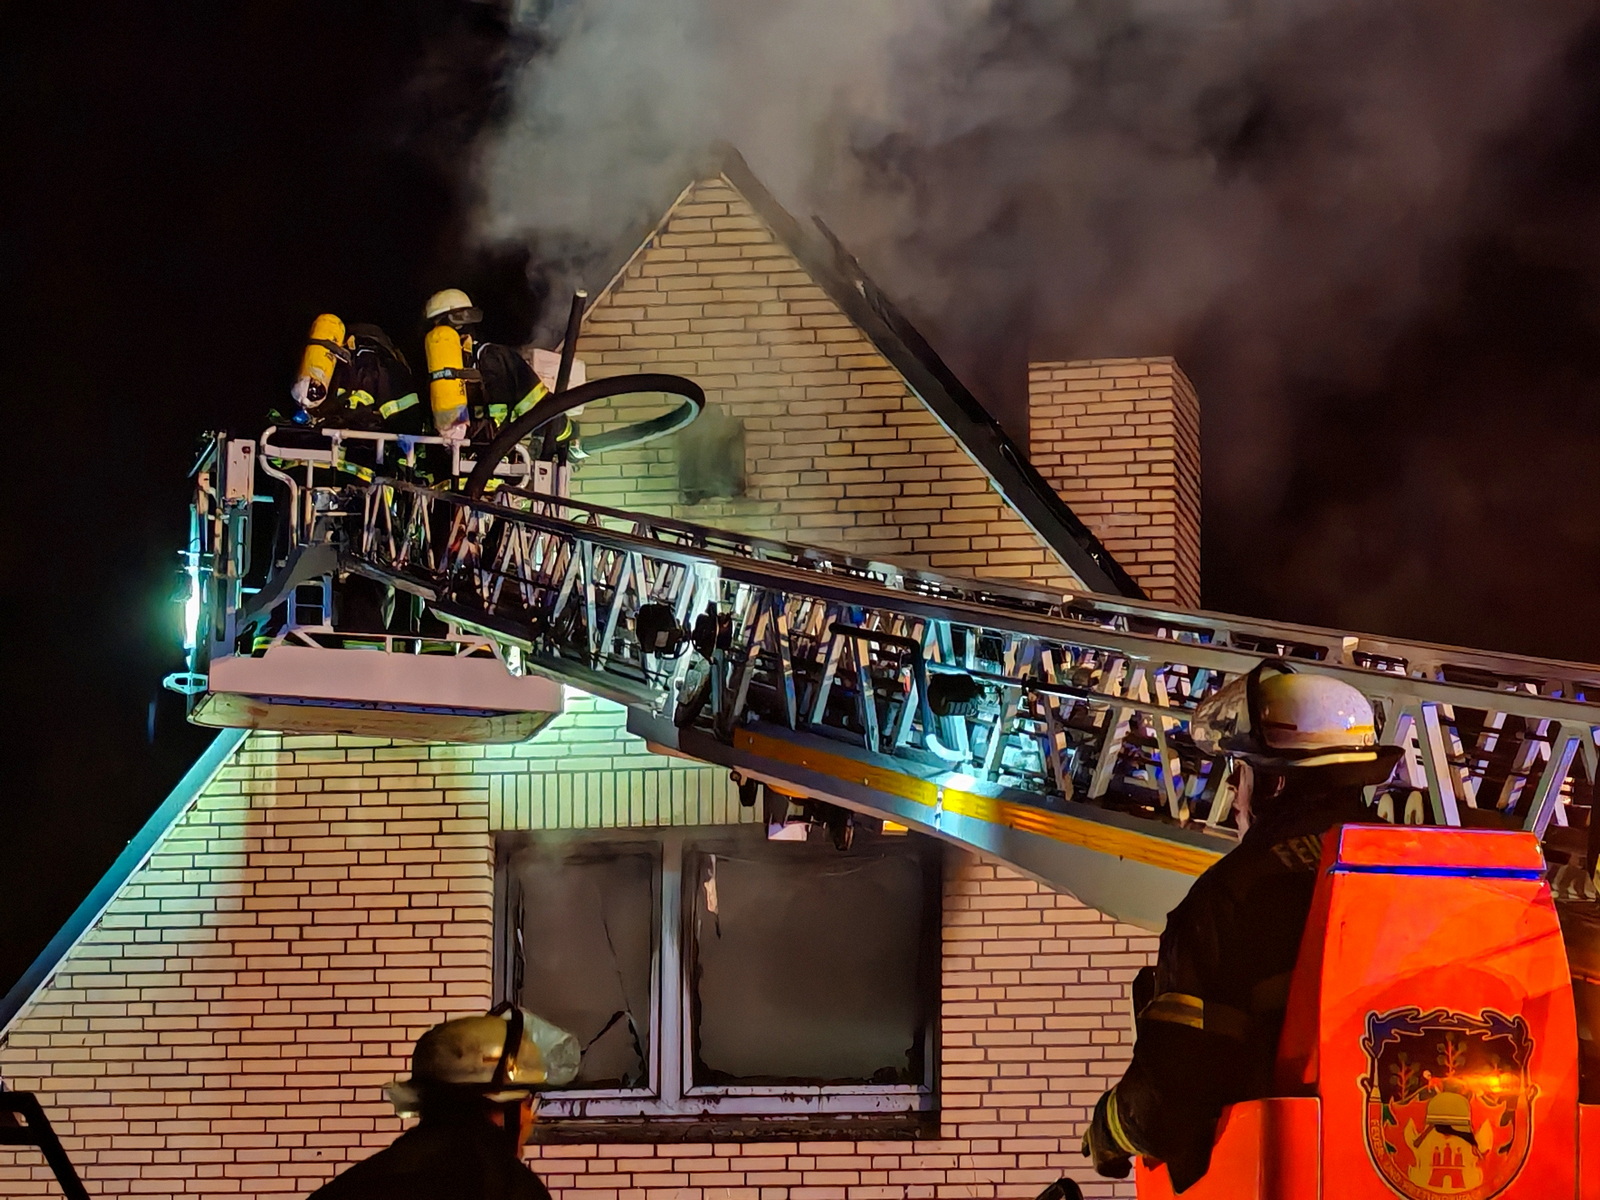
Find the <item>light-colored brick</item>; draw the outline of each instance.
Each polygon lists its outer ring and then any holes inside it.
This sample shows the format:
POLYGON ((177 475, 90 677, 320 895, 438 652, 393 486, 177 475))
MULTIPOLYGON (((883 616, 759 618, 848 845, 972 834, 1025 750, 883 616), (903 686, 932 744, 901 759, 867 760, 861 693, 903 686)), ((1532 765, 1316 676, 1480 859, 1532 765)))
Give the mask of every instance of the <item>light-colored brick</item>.
POLYGON ((1029 371, 1030 459, 1151 598, 1193 607, 1200 604, 1200 454, 1199 403, 1191 383, 1170 357, 1031 363, 1029 371), (1144 486, 1157 478, 1175 487, 1144 486))
MULTIPOLYGON (((389 1142, 399 1129, 377 1089, 399 1073, 419 1030, 491 1001, 494 830, 725 824, 750 820, 723 770, 656 756, 628 733, 618 706, 579 697, 531 743, 506 747, 424 746, 345 737, 253 735, 10 1031, 0 1062, 8 1086, 39 1091, 95 1195, 304 1195, 340 1167, 389 1142)), ((876 350, 812 281, 725 179, 699 183, 591 311, 583 351, 592 378, 647 369, 692 374, 745 426, 751 495, 688 508, 676 500, 676 449, 658 444, 589 461, 574 482, 581 498, 941 569, 1065 588, 1073 582, 876 350)), ((1082 1179, 1090 1197, 1132 1196, 1132 1187, 1090 1178, 1076 1146, 1088 1109, 1128 1056, 1127 980, 1153 954, 1153 941, 991 862, 952 851, 943 901, 941 1128, 925 1141, 562 1145, 537 1148, 529 1156, 562 1200, 1026 1200, 1063 1172, 1082 1179)), ((1180 599, 1198 588, 1198 477, 1198 413, 1186 380, 1167 359, 1033 365, 1033 453, 1046 474, 1130 568, 1180 599)), ((52 1194, 53 1184, 29 1152, 0 1151, 0 1194, 52 1194)), ((600 430, 659 412, 647 397, 624 397, 583 414, 586 428, 600 430)))
MULTIPOLYGON (((492 923, 491 829, 570 824, 720 823, 746 819, 721 772, 651 755, 624 731, 619 707, 580 697, 544 734, 565 752, 553 762, 527 754, 432 757, 438 746, 384 747, 387 779, 452 761, 465 768, 461 796, 490 795, 446 834, 434 830, 451 806, 396 806, 389 792, 314 791, 321 821, 305 822, 270 798, 243 809, 204 794, 14 1027, 0 1062, 9 1085, 41 1092, 67 1147, 97 1195, 303 1195, 338 1168, 389 1142, 401 1127, 375 1095, 382 1082, 402 1072, 411 1040, 431 1022, 481 1009, 489 1002, 492 923), (395 903, 370 929, 352 909, 327 918, 303 892, 283 908, 283 891, 262 874, 316 857, 347 886, 358 883, 359 855, 323 849, 333 828, 352 841, 406 842, 433 849, 414 864, 421 889, 394 897, 386 884, 371 899, 395 903), (192 847, 244 847, 191 885, 198 921, 138 945, 116 940, 143 926, 138 910, 147 896, 194 872, 192 847), (623 770, 573 769, 574 751, 603 744, 623 770), (613 798, 608 817, 583 800, 599 790, 613 798), (430 833, 395 833, 423 813, 430 833), (204 977, 216 983, 202 995, 190 984, 204 977), (63 1022, 63 1002, 80 1015, 63 1022)), ((754 1194, 784 1200, 837 1194, 910 1196, 925 1188, 1025 1196, 1063 1172, 1084 1175, 1075 1145, 1089 1104, 1125 1061, 1130 1033, 1119 1011, 1127 978, 1152 954, 1153 941, 991 862, 952 852, 944 896, 942 1126, 934 1142, 546 1146, 529 1153, 557 1195, 592 1198, 611 1190, 640 1198, 754 1194), (573 1162, 605 1163, 603 1176, 571 1170, 573 1162)), ((23 1151, 0 1152, 0 1189, 15 1195, 50 1194, 45 1171, 23 1151)), ((248 780, 271 781, 277 735, 253 735, 240 765, 248 780)), ((1089 1196, 1127 1195, 1127 1190, 1094 1180, 1089 1196)), ((306 778, 313 783, 340 762, 327 754, 306 778)))
MULTIPOLYGON (((719 178, 697 183, 631 265, 591 306, 580 347, 592 379, 644 370, 674 370, 681 355, 692 362, 682 370, 706 386, 709 402, 746 421, 746 497, 689 506, 677 500, 677 447, 658 443, 628 471, 612 471, 598 458, 574 474, 573 493, 582 499, 857 553, 894 556, 910 565, 1015 579, 1016 563, 991 562, 973 539, 1000 531, 1038 542, 1018 516, 1000 501, 979 466, 943 429, 865 335, 805 274, 796 260, 727 181, 719 178), (936 545, 922 545, 891 526, 885 550, 885 517, 899 497, 930 494, 908 487, 925 479, 948 485, 914 523, 929 526, 961 517, 961 532, 943 534, 936 545), (724 210, 710 219, 716 246, 741 249, 737 272, 725 258, 680 259, 682 247, 701 245, 703 204, 724 210), (664 304, 657 286, 673 283, 693 288, 698 278, 706 296, 704 313, 684 314, 681 292, 664 304), (995 501, 980 532, 955 497, 985 493, 995 501), (669 311, 688 320, 688 329, 668 331, 652 316, 669 311), (760 316, 736 307, 735 293, 763 304, 760 316), (865 507, 850 502, 867 490, 890 503, 865 507), (916 427, 922 442, 908 445, 902 429, 916 427)), ((587 409, 581 424, 596 432, 658 413, 659 399, 626 396, 587 409)), ((1053 591, 1073 586, 1071 576, 1050 551, 1041 545, 1022 576, 1053 591)))

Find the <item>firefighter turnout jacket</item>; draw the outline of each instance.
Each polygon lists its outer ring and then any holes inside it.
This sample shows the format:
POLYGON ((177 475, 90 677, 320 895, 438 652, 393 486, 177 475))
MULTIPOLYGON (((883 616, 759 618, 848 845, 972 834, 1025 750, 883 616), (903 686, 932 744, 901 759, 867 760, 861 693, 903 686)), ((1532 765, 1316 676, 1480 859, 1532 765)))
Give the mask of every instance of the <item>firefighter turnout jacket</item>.
POLYGON ((1579 1031, 1580 1096, 1581 1103, 1600 1105, 1600 901, 1587 897, 1581 900, 1558 900, 1557 908, 1571 972, 1579 1031))
POLYGON ((312 1194, 309 1200, 550 1200, 549 1193, 537 1175, 521 1161, 505 1131, 483 1117, 462 1112, 443 1117, 424 1116, 420 1123, 400 1136, 389 1147, 356 1164, 312 1194))
POLYGON ((408 362, 379 326, 357 324, 349 326, 349 345, 346 358, 335 368, 329 399, 318 414, 317 423, 322 426, 418 435, 428 432, 427 411, 420 398, 408 362))
POLYGON ((1175 1190, 1184 1191, 1206 1172, 1223 1106, 1271 1094, 1274 1063, 1286 1007, 1289 983, 1309 914, 1324 835, 1339 825, 1372 821, 1360 786, 1326 787, 1310 769, 1290 772, 1282 791, 1269 801, 1259 802, 1257 817, 1235 849, 1201 875, 1169 917, 1161 938, 1152 987, 1136 988, 1136 1040, 1132 1062, 1120 1082, 1098 1104, 1083 1146, 1101 1174, 1126 1177, 1134 1153, 1167 1163, 1175 1190))

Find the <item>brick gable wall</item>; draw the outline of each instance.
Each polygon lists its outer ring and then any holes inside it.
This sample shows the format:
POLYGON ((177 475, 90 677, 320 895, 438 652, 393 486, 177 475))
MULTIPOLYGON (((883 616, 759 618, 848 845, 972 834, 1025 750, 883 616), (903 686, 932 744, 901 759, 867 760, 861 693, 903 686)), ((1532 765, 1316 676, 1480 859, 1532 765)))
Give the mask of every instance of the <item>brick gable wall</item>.
MULTIPOLYGON (((388 1143, 400 1128, 379 1089, 405 1070, 411 1042, 428 1025, 491 1003, 494 831, 715 824, 747 820, 724 771, 649 754, 613 704, 569 695, 566 712, 530 742, 514 746, 423 746, 366 739, 252 736, 17 1021, 0 1053, 0 1073, 11 1087, 39 1091, 94 1195, 304 1195, 339 1168, 388 1143)), ((724 180, 696 184, 591 312, 581 350, 593 377, 651 369, 693 376, 725 414, 744 421, 748 495, 687 505, 679 495, 677 444, 667 440, 589 460, 574 477, 578 497, 948 570, 1070 588, 1072 578, 1000 499, 976 465, 724 180)), ((1127 1058, 1126 982, 1154 951, 1154 940, 989 862, 953 851, 944 904, 940 1138, 924 1141, 543 1146, 529 1152, 560 1200, 1027 1200, 1064 1171, 1084 1180, 1092 1197, 1132 1196, 1132 1186, 1091 1181, 1077 1147, 1090 1105, 1127 1058)), ((1153 459, 1134 449, 1129 463, 1187 462, 1181 375, 1143 360, 1137 389, 1116 363, 1036 366, 1033 423, 1040 468, 1146 586, 1199 587, 1180 546, 1162 559, 1168 511, 1177 542, 1188 536, 1182 489, 1152 465, 1149 482, 1113 489, 1079 465, 1128 447, 1080 444, 1148 430, 1153 459), (1103 518, 1131 513, 1144 530, 1103 518)), ((35 1152, 0 1150, 0 1195, 54 1194, 35 1152)), ((662 405, 640 397, 590 409, 583 426, 600 429, 659 413, 662 405)))
MULTIPOLYGON (((412 1033, 446 1013, 480 1011, 491 987, 492 864, 482 783, 471 784, 448 747, 407 747, 350 738, 253 736, 168 835, 8 1033, 0 1070, 10 1087, 38 1091, 92 1195, 302 1194, 357 1148, 384 1142, 394 1123, 377 1089, 402 1066, 412 1033)), ((32 1151, 0 1153, 0 1189, 7 1195, 52 1194, 32 1151)))
MULTIPOLYGON (((256 734, 182 819, 10 1031, 0 1062, 8 1086, 39 1093, 93 1195, 304 1195, 340 1168, 386 1144, 401 1130, 379 1089, 404 1071, 412 1040, 436 1020, 484 1009, 491 1002, 492 832, 496 827, 693 824, 739 820, 738 801, 687 778, 709 770, 668 759, 652 814, 548 804, 538 812, 506 802, 522 777, 546 773, 526 747, 452 747, 256 734)), ((1129 1034, 1123 1009, 1127 980, 1148 959, 1155 940, 973 855, 953 852, 944 899, 940 1138, 924 1141, 538 1146, 529 1158, 562 1200, 908 1200, 921 1197, 1029 1198, 1063 1172, 1086 1176, 1076 1147, 1090 1104, 1125 1061, 1129 1034)), ((55 1187, 34 1151, 0 1150, 0 1195, 51 1195, 55 1187)), ((599 702, 589 701, 553 724, 560 743, 594 752, 599 702)), ((1089 1196, 1132 1195, 1131 1187, 1093 1181, 1089 1196)))
POLYGON ((1193 385, 1170 357, 1030 363, 1030 460, 1152 599, 1194 608, 1200 605, 1200 459, 1199 404, 1193 385))
MULTIPOLYGON (((705 387, 709 403, 745 424, 747 496, 685 506, 678 494, 678 444, 668 439, 587 461, 574 475, 572 491, 578 498, 963 574, 1024 580, 1049 588, 1073 587, 1072 576, 992 487, 987 477, 865 336, 807 274, 733 187, 720 178, 697 183, 589 312, 579 350, 592 379, 648 370, 686 375, 705 387)), ((661 399, 625 397, 590 407, 580 419, 584 428, 598 431, 662 412, 661 399)))

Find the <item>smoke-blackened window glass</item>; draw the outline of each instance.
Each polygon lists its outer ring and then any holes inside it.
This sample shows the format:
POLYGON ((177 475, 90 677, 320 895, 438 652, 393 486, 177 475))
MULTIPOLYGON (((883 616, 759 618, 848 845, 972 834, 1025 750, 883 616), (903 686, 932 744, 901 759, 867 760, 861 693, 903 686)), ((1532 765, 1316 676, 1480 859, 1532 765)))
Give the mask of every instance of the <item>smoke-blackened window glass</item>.
POLYGON ((924 1085, 928 1042, 937 988, 938 876, 934 847, 920 838, 874 838, 842 854, 831 846, 777 841, 703 844, 686 852, 685 877, 693 889, 685 904, 690 922, 690 980, 695 1086, 832 1085, 924 1085))
POLYGON ((746 492, 745 457, 745 431, 742 419, 731 416, 719 405, 709 404, 702 412, 699 418, 679 433, 675 439, 681 497, 691 505, 714 499, 743 497, 746 492))
POLYGON ((573 1033, 586 1049, 574 1088, 641 1088, 648 1085, 653 964, 656 956, 658 846, 590 844, 566 848, 546 843, 524 845, 513 854, 507 875, 513 919, 512 971, 512 990, 523 1006, 573 1033))

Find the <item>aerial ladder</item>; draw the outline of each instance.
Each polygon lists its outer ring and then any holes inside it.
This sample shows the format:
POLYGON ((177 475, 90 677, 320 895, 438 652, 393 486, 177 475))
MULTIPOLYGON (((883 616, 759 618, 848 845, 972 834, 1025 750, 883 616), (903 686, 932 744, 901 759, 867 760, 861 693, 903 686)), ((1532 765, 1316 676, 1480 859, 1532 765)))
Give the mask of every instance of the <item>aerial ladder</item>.
MULTIPOLYGON (((1554 900, 1594 900, 1600 829, 1592 814, 1600 761, 1600 667, 1183 609, 1135 599, 969 579, 571 499, 564 468, 528 451, 529 433, 579 404, 632 390, 676 395, 681 403, 660 418, 591 440, 591 453, 654 438, 692 421, 705 397, 691 381, 648 374, 558 392, 483 447, 352 431, 211 438, 198 464, 187 568, 190 584, 190 668, 172 678, 198 724, 474 742, 516 741, 538 734, 569 687, 625 706, 628 729, 659 751, 729 768, 743 800, 783 823, 798 803, 842 838, 860 815, 907 826, 990 855, 1121 920, 1155 930, 1195 877, 1237 843, 1244 824, 1228 764, 1201 753, 1187 731, 1197 703, 1267 659, 1346 680, 1372 700, 1384 741, 1404 750, 1394 779, 1369 790, 1375 821, 1327 839, 1311 921, 1294 977, 1274 1096, 1225 1110, 1209 1173, 1185 1196, 1297 1200, 1330 1195, 1600 1200, 1600 1107, 1580 1104, 1574 1001, 1554 900), (353 579, 419 601, 429 620, 398 631, 342 628, 338 594, 353 579), (341 460, 361 441, 367 477, 341 475, 341 460), (434 481, 419 477, 419 455, 449 463, 434 481)), ((1139 1164, 1142 1200, 1172 1197, 1163 1166, 1139 1164)))
POLYGON ((745 800, 785 809, 792 798, 903 824, 987 853, 1122 920, 1155 930, 1197 874, 1228 851, 1241 832, 1229 768, 1199 752, 1186 731, 1197 702, 1267 658, 1347 680, 1373 700, 1383 739, 1406 750, 1395 780, 1371 792, 1376 817, 1402 824, 1526 831, 1542 844, 1558 893, 1592 896, 1600 829, 1590 818, 1600 753, 1600 667, 1219 614, 1082 591, 1064 593, 952 576, 575 500, 566 494, 565 469, 527 453, 528 432, 583 403, 627 392, 664 393, 678 405, 659 419, 593 440, 593 453, 663 435, 694 419, 704 395, 690 380, 650 374, 599 381, 548 398, 486 448, 339 430, 289 446, 275 429, 250 439, 215 435, 198 464, 190 551, 192 664, 169 682, 189 694, 192 720, 221 727, 329 730, 432 740, 513 741, 531 736, 560 709, 563 686, 624 704, 629 730, 658 750, 730 768, 745 800), (435 632, 381 632, 353 651, 334 617, 336 580, 353 576, 421 601, 435 632), (377 470, 369 481, 338 474, 340 457, 363 438, 377 470), (449 454, 448 482, 430 486, 414 476, 417 453, 449 454))

